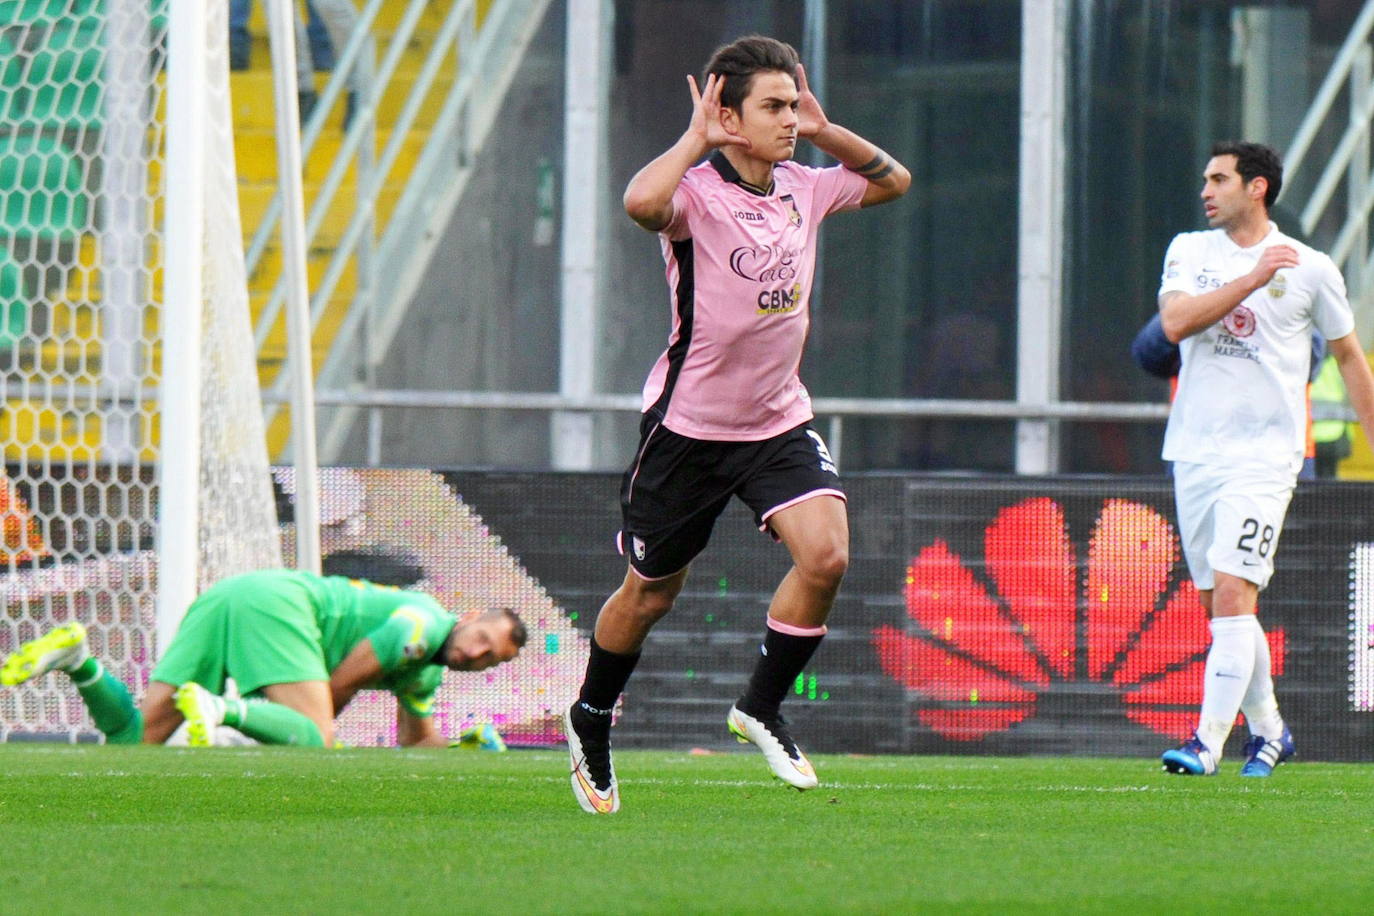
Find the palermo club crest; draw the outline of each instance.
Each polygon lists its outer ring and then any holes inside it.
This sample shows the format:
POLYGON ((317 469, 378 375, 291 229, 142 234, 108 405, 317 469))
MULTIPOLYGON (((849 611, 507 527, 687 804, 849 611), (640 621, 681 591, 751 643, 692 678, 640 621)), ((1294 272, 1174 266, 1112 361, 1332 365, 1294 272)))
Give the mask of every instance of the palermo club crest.
POLYGON ((802 224, 802 216, 796 205, 794 197, 790 194, 781 196, 780 202, 786 205, 789 222, 794 226, 799 228, 802 224))

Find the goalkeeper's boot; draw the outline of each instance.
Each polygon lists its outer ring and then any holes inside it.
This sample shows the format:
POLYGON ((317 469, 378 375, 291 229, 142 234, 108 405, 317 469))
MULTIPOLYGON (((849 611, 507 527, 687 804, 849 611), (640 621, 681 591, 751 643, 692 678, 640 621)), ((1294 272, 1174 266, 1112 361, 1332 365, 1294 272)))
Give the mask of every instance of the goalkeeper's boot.
POLYGON ((174 695, 175 706, 185 719, 187 743, 189 747, 209 747, 215 744, 218 726, 224 722, 226 704, 224 700, 194 682, 186 682, 177 689, 174 695))
POLYGON ((79 622, 70 622, 24 644, 6 658, 0 669, 0 684, 12 686, 24 683, 53 670, 73 671, 89 657, 85 628, 79 622))
POLYGON ((776 777, 799 791, 814 788, 819 784, 813 766, 791 738, 782 715, 768 718, 758 718, 741 711, 737 703, 731 709, 727 717, 727 726, 741 743, 754 743, 762 752, 766 761, 776 777))
POLYGON ((1196 775, 1209 776, 1217 774, 1218 762, 1216 757, 1202 742, 1195 733, 1178 748, 1165 751, 1161 758, 1164 771, 1178 775, 1196 775))
POLYGON ((609 736, 609 716, 604 723, 592 721, 592 716, 581 711, 576 703, 565 713, 564 722, 571 762, 571 783, 574 795, 583 809, 591 814, 610 814, 619 810, 618 786, 611 758, 609 736))
POLYGON ((1241 777, 1269 777, 1275 768, 1294 755, 1295 747, 1290 730, 1285 726, 1279 738, 1265 740, 1262 736, 1252 736, 1245 746, 1246 758, 1240 772, 1241 777))

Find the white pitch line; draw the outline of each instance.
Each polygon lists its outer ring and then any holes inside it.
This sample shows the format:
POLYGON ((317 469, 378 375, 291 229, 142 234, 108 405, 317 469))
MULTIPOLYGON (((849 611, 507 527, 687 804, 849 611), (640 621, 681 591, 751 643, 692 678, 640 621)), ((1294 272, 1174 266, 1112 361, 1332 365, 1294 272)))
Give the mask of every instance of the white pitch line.
MULTIPOLYGON (((940 793, 945 792, 994 792, 1004 789, 1015 792, 1120 794, 1162 792, 1168 791, 1168 786, 1159 785, 1097 786, 1073 785, 1021 785, 1001 787, 958 783, 877 783, 823 782, 819 788, 823 791, 940 793)), ((393 780, 399 777, 417 780, 470 783, 563 783, 567 775, 508 775, 449 773, 331 774, 331 780, 350 779, 376 782, 393 780)), ((721 779, 642 777, 631 776, 621 780, 622 785, 635 786, 744 788, 769 788, 779 785, 774 779, 721 779)), ((222 773, 143 773, 109 770, 98 773, 69 771, 66 776, 77 778, 109 778, 204 779, 220 777, 222 773)), ((319 774, 258 772, 249 770, 234 774, 234 778, 318 780, 319 774)), ((1264 788, 1265 794, 1283 794, 1283 790, 1264 788)))

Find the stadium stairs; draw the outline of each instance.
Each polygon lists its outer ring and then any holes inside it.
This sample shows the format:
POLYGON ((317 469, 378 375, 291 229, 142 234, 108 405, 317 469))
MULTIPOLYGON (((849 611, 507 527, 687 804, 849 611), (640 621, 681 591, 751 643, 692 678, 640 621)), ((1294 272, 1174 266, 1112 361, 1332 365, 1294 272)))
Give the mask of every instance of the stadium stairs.
MULTIPOLYGON (((241 219, 246 247, 264 218, 279 185, 271 63, 264 4, 254 4, 250 32, 254 38, 249 69, 229 74, 241 219)), ((394 116, 408 95, 446 11, 446 4, 429 4, 406 48, 395 76, 383 92, 377 115, 376 148, 381 150, 391 141, 394 116)), ((358 165, 354 161, 307 251, 308 289, 315 291, 350 221, 358 189, 358 165)), ((426 141, 444 91, 431 93, 401 147, 399 158, 389 172, 376 205, 377 224, 385 226, 426 141)), ((342 96, 326 117, 323 131, 304 164, 303 196, 307 214, 320 192, 323 180, 340 154, 344 138, 345 100, 342 96)), ((357 291, 356 259, 350 261, 318 323, 312 340, 313 365, 318 369, 325 360, 357 291)), ((268 245, 247 279, 254 325, 259 321, 283 269, 279 237, 268 245)), ((258 351, 260 385, 267 390, 285 367, 287 342, 284 316, 277 316, 258 351)), ((372 30, 379 49, 388 47, 406 4, 385 3, 372 30)), ((289 416, 284 410, 275 415, 268 431, 270 454, 280 454, 290 435, 289 416)), ((436 80, 436 89, 447 90, 455 76, 451 59, 436 80)), ((316 89, 321 92, 330 73, 315 73, 316 89)))

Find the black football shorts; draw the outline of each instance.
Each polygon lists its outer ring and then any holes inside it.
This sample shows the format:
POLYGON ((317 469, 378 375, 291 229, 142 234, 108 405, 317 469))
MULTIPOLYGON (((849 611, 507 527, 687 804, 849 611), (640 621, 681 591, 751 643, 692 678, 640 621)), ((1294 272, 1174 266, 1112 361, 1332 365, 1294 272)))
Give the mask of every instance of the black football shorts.
POLYGON ((664 427, 652 412, 641 422, 641 440, 635 459, 623 477, 621 492, 623 526, 617 538, 619 550, 628 556, 633 570, 646 579, 663 579, 685 568, 707 545, 715 522, 733 495, 739 497, 752 511, 761 530, 768 531, 768 517, 780 510, 820 494, 845 498, 835 465, 820 435, 807 423, 766 440, 749 442, 701 440, 682 436, 664 427))

